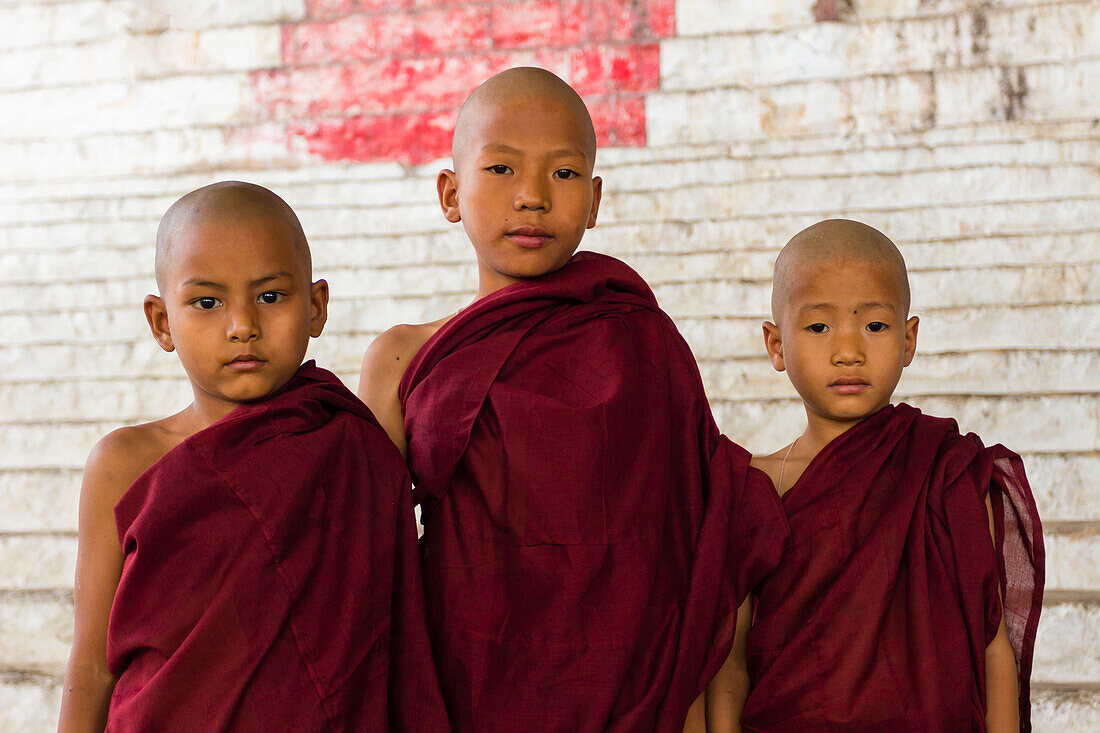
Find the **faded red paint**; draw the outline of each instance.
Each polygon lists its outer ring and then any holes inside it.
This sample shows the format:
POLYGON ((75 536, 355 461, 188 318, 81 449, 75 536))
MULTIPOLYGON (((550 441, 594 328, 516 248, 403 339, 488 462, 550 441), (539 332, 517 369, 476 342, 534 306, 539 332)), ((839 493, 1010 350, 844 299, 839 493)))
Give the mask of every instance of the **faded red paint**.
POLYGON ((675 34, 675 0, 647 0, 647 17, 656 36, 660 38, 669 37, 675 34))
POLYGON ((489 50, 492 42, 484 30, 489 20, 489 9, 485 6, 436 9, 405 14, 384 14, 362 15, 321 22, 303 23, 285 27, 283 34, 282 61, 286 66, 321 65, 335 61, 372 60, 389 57, 423 57, 437 54, 489 50))
POLYGON ((558 38, 562 35, 562 18, 561 5, 558 0, 529 0, 525 2, 493 4, 491 14, 491 37, 495 48, 503 49, 544 47, 548 45, 547 40, 558 38))
POLYGON ((613 97, 592 101, 587 104, 597 132, 599 146, 622 147, 631 147, 644 146, 646 142, 645 117, 645 106, 644 97, 613 97))
POLYGON ((456 109, 472 89, 494 73, 513 66, 534 65, 550 69, 570 82, 588 103, 601 145, 637 146, 646 144, 644 95, 659 88, 659 39, 673 35, 675 20, 675 0, 518 0, 495 2, 460 0, 306 0, 306 20, 285 24, 282 30, 282 66, 251 76, 258 103, 258 119, 282 124, 291 146, 327 160, 426 162, 448 155, 456 109))
POLYGON ((415 163, 426 162, 439 156, 424 157, 411 154, 410 151, 427 150, 449 150, 454 123, 455 113, 396 115, 350 118, 331 123, 325 122, 306 126, 290 125, 291 136, 303 139, 309 152, 326 160, 363 162, 387 160, 415 163))
POLYGON ((659 47, 655 43, 642 45, 590 46, 569 55, 570 64, 569 75, 572 85, 581 96, 611 95, 616 93, 654 91, 659 85, 659 47))
POLYGON ((815 20, 822 22, 834 21, 838 20, 837 7, 836 0, 817 0, 815 7, 815 20))

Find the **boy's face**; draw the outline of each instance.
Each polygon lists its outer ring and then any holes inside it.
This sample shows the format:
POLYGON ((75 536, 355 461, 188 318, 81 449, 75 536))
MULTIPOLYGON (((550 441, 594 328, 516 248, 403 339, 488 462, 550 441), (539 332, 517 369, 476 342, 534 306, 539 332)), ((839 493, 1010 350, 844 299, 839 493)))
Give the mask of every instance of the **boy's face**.
POLYGON ((154 335, 165 350, 176 350, 194 389, 197 404, 225 413, 241 403, 261 399, 285 385, 302 363, 310 337, 321 334, 327 314, 327 285, 323 280, 310 284, 307 262, 295 249, 294 242, 279 222, 260 217, 203 221, 197 217, 174 235, 161 298, 147 296, 145 310, 154 335))
POLYGON ((476 253, 479 266, 479 297, 519 280, 559 270, 575 252, 586 229, 595 226, 601 191, 601 179, 593 177, 594 151, 586 150, 586 120, 553 99, 533 95, 478 110, 468 148, 456 163, 456 171, 441 171, 438 183, 441 205, 449 222, 461 221, 476 253))
POLYGON ((765 323, 765 343, 775 369, 785 371, 805 404, 809 417, 845 426, 860 421, 888 405, 904 367, 910 364, 915 352, 918 318, 907 318, 895 274, 887 264, 852 257, 801 267, 792 279, 785 308, 777 316, 779 324, 765 323))

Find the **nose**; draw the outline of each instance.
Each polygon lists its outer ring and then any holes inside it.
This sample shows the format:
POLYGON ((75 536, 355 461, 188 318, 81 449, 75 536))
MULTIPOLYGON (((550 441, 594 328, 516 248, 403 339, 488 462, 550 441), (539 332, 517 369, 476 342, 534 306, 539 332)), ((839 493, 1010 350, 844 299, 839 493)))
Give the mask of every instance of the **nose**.
POLYGON ((547 184, 543 177, 537 171, 519 177, 513 208, 517 211, 541 211, 545 213, 550 210, 550 198, 547 184))
POLYGON ((843 328, 836 331, 833 341, 833 364, 838 365, 856 365, 863 364, 865 360, 865 355, 863 347, 863 341, 858 330, 851 328, 843 328))
POLYGON ((253 303, 227 309, 227 337, 230 342, 239 343, 248 343, 259 338, 260 332, 256 309, 253 303))

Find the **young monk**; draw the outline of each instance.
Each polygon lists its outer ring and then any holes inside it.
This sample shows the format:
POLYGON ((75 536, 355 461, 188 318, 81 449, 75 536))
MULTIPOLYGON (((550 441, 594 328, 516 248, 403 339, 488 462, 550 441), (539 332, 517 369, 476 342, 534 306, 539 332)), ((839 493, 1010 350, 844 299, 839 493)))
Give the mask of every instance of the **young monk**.
POLYGON ((781 252, 775 264, 772 300, 773 322, 764 323, 765 345, 774 369, 786 372, 805 405, 808 427, 792 444, 752 462, 770 475, 791 520, 792 546, 777 570, 757 587, 756 616, 747 638, 707 690, 713 730, 778 731, 1012 731, 1029 728, 1029 673, 1043 590, 1043 546, 1039 518, 1019 457, 1000 445, 985 448, 975 434, 961 435, 954 420, 931 417, 906 404, 890 405, 892 393, 916 349, 918 318, 909 316, 910 294, 903 257, 881 232, 855 221, 827 220, 798 233, 781 252))
POLYGON ((188 193, 169 209, 157 230, 156 277, 160 296, 148 295, 143 306, 154 338, 164 350, 177 352, 194 391, 194 401, 181 412, 150 423, 117 429, 99 442, 87 462, 80 499, 74 641, 65 681, 59 730, 421 730, 446 729, 446 718, 428 647, 408 475, 400 457, 367 409, 330 373, 302 360, 311 337, 319 336, 326 321, 328 288, 324 279, 312 283, 310 253, 303 230, 290 207, 268 189, 246 183, 222 182, 188 193))
POLYGON ((476 255, 480 283, 475 301, 457 314, 423 325, 394 327, 377 338, 365 354, 360 393, 409 460, 425 526, 421 548, 430 635, 451 722, 459 731, 680 731, 691 704, 726 657, 738 603, 778 560, 787 531, 777 499, 764 474, 749 469, 749 455, 717 433, 691 352, 638 274, 614 258, 588 253, 574 254, 586 229, 596 224, 602 183, 593 173, 597 145, 590 117, 579 96, 557 76, 539 69, 516 68, 495 76, 473 92, 459 113, 453 144, 454 169, 440 172, 437 191, 446 220, 463 223, 476 255))

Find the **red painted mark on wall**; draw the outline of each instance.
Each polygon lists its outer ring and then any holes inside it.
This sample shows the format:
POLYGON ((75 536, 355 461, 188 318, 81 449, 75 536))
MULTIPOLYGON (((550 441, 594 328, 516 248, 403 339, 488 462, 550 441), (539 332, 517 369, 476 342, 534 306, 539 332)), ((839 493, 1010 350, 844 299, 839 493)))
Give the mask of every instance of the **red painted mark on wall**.
POLYGON ((601 145, 638 146, 646 145, 645 94, 659 88, 659 39, 674 34, 674 0, 516 0, 492 2, 461 0, 306 0, 306 20, 283 25, 281 67, 252 74, 261 119, 281 124, 290 144, 329 161, 393 161, 418 165, 448 155, 456 110, 471 90, 494 73, 513 66, 532 65, 548 68, 573 85, 589 106, 601 145))
POLYGON ((823 22, 829 22, 838 20, 837 0, 817 0, 814 12, 816 21, 823 22))

